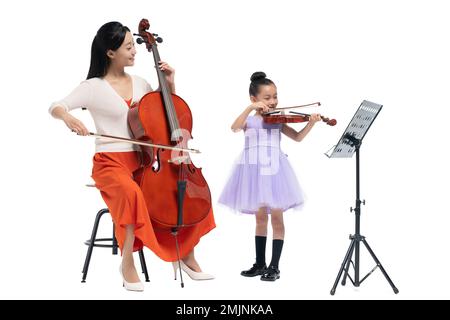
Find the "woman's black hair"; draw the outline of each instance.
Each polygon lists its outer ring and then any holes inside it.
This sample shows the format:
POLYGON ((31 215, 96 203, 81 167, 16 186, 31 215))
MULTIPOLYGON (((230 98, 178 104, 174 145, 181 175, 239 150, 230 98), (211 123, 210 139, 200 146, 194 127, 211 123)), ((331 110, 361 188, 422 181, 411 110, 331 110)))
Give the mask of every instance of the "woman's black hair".
POLYGON ((124 26, 118 22, 109 22, 101 26, 93 40, 91 50, 91 57, 90 66, 87 78, 88 79, 96 77, 101 77, 105 76, 110 64, 110 59, 107 55, 108 50, 117 50, 122 44, 126 36, 126 32, 130 31, 128 27, 124 26))
POLYGON ((254 72, 250 78, 251 82, 250 84, 249 91, 250 96, 255 96, 259 93, 259 89, 261 85, 275 85, 273 81, 267 78, 266 77, 266 73, 258 71, 260 72, 254 72))

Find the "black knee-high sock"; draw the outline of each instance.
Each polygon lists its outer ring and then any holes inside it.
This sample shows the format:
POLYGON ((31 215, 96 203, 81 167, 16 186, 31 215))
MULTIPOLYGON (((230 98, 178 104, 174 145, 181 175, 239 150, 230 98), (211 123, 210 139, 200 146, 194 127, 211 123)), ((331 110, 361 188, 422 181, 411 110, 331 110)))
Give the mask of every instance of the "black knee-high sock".
POLYGON ((278 268, 279 262, 281 255, 284 240, 278 239, 274 239, 273 242, 272 255, 272 259, 270 265, 271 266, 278 268))
POLYGON ((267 237, 265 236, 255 236, 256 259, 256 264, 259 266, 264 266, 266 263, 265 259, 266 243, 267 237))

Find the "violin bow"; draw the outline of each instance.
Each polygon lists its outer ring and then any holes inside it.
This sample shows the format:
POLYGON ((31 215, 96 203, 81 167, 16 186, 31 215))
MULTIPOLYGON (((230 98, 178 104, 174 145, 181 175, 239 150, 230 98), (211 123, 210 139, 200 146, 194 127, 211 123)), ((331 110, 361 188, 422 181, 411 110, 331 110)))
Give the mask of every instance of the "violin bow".
POLYGON ((321 104, 320 102, 316 102, 314 103, 313 103, 302 105, 290 107, 286 107, 276 108, 268 112, 262 114, 265 115, 269 115, 271 114, 281 112, 278 110, 283 110, 299 108, 313 106, 321 106, 321 104))

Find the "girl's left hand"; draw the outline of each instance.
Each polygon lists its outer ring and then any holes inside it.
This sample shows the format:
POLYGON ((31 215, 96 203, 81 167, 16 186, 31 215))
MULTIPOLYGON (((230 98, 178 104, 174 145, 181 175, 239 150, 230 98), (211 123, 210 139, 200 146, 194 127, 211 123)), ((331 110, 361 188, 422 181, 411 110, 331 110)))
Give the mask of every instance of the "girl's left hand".
POLYGON ((167 81, 169 85, 173 85, 174 83, 175 69, 172 68, 168 63, 161 61, 159 63, 159 68, 165 75, 167 81))
POLYGON ((309 118, 309 123, 314 124, 319 121, 321 121, 321 115, 319 114, 311 114, 309 118))

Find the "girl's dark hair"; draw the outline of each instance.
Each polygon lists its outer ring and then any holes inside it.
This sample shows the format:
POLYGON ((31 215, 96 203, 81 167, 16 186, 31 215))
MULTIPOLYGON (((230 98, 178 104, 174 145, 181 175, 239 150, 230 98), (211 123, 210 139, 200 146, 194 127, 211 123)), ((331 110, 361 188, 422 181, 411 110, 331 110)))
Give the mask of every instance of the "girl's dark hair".
POLYGON ((275 85, 273 81, 267 78, 266 77, 266 73, 258 71, 260 72, 254 72, 250 78, 251 82, 250 84, 249 91, 250 96, 255 96, 258 94, 260 86, 263 85, 275 85))
POLYGON ((93 40, 91 50, 91 57, 90 66, 87 78, 88 79, 96 77, 101 77, 105 76, 110 64, 110 59, 107 55, 107 50, 117 50, 122 44, 125 38, 126 32, 130 31, 128 27, 124 26, 118 22, 109 22, 101 26, 93 40))

